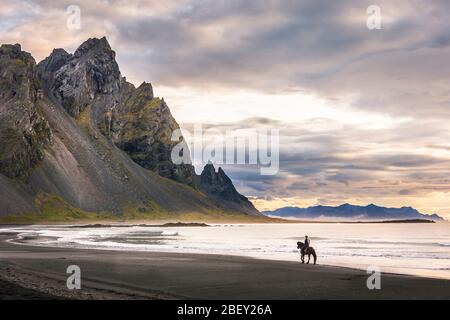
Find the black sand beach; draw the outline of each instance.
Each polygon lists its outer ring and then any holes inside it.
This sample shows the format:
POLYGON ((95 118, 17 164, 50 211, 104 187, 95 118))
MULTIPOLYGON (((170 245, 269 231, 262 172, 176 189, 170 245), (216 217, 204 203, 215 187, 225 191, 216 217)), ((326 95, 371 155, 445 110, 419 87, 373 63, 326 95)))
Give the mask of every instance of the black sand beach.
POLYGON ((125 252, 35 247, 11 244, 5 241, 11 236, 0 236, 0 299, 51 299, 55 298, 72 299, 450 299, 450 281, 389 274, 382 274, 382 290, 368 290, 366 286, 367 275, 364 271, 346 268, 315 265, 304 265, 293 262, 271 261, 232 256, 138 252, 125 252), (66 289, 66 267, 75 264, 81 268, 82 289, 73 291, 66 289))

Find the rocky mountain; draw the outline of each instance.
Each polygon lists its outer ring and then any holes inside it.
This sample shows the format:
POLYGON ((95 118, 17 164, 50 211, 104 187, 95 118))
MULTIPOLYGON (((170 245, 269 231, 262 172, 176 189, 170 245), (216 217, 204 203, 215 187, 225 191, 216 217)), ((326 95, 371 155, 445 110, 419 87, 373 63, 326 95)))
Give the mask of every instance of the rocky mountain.
POLYGON ((348 204, 344 204, 336 207, 328 206, 315 206, 306 208, 292 207, 285 207, 272 211, 266 211, 262 213, 266 215, 285 218, 335 220, 352 220, 356 221, 373 220, 403 220, 426 219, 436 221, 444 220, 436 214, 428 215, 420 213, 415 209, 410 207, 394 208, 389 208, 377 206, 373 204, 366 206, 360 206, 348 204))
POLYGON ((37 216, 43 219, 53 219, 52 212, 65 218, 87 217, 92 214, 108 217, 161 217, 171 214, 197 214, 208 215, 233 214, 261 216, 248 200, 237 192, 231 181, 220 168, 218 173, 208 165, 200 176, 196 175, 193 166, 189 163, 177 165, 171 161, 171 151, 176 142, 171 141, 172 132, 179 127, 164 100, 154 96, 153 89, 150 83, 143 83, 137 88, 122 76, 113 51, 106 38, 98 39, 94 38, 86 41, 72 54, 58 48, 37 65, 30 54, 22 51, 20 45, 1 45, 0 50, 0 138, 2 145, 0 152, 0 216, 32 219, 37 216))
POLYGON ((257 211, 249 200, 244 196, 238 193, 231 180, 220 167, 216 173, 213 164, 207 164, 204 168, 200 176, 196 178, 196 184, 201 191, 213 198, 218 200, 231 208, 237 208, 234 210, 241 210, 249 214, 256 214, 257 211))

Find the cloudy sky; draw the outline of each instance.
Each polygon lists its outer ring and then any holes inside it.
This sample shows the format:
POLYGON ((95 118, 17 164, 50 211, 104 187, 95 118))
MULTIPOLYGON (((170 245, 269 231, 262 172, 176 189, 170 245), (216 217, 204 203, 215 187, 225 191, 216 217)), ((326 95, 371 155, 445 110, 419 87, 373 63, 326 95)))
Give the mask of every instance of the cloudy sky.
POLYGON ((450 218, 450 62, 450 5, 448 1, 416 0, 403 1, 361 0, 324 1, 318 0, 254 0, 209 0, 125 1, 117 0, 49 1, 1 0, 0 5, 0 43, 19 43, 39 61, 44 58, 57 46, 73 52, 86 38, 106 36, 115 51, 123 75, 136 85, 145 80, 152 82, 156 95, 163 96, 177 119, 186 129, 195 122, 219 130, 246 128, 274 128, 280 130, 280 172, 273 176, 261 176, 256 168, 249 166, 225 166, 240 191, 251 197, 260 210, 289 205, 340 204, 344 202, 393 206, 413 206, 426 213, 437 212, 450 218), (374 4, 381 8, 381 29, 370 30, 367 26, 367 7, 374 4), (67 28, 67 8, 71 5, 79 6, 81 14, 81 29, 67 28))

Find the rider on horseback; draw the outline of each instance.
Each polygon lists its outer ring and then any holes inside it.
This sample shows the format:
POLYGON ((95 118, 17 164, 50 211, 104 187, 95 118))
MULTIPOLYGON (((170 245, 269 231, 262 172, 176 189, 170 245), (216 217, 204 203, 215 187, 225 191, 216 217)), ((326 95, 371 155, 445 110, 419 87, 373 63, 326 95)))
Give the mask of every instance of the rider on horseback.
POLYGON ((305 235, 305 239, 303 247, 301 249, 302 253, 304 253, 306 249, 310 246, 310 241, 307 235, 305 235))
POLYGON ((304 258, 307 254, 308 258, 307 264, 308 263, 309 264, 311 254, 314 258, 314 264, 316 264, 317 258, 316 252, 315 252, 314 248, 310 246, 310 241, 308 237, 309 236, 305 236, 305 242, 303 243, 299 241, 297 243, 297 249, 300 249, 302 263, 304 263, 304 258))

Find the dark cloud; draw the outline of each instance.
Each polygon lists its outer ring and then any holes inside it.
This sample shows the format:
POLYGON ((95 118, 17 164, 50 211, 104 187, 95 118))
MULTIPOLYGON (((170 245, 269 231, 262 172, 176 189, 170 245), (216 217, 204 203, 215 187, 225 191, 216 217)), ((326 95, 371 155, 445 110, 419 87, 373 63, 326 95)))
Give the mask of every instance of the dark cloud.
POLYGON ((426 116, 448 115, 449 91, 440 85, 450 80, 450 70, 446 62, 449 54, 448 19, 443 18, 448 7, 439 2, 399 1, 394 5, 386 1, 378 1, 386 20, 385 30, 369 31, 365 26, 365 10, 371 3, 367 1, 259 1, 250 3, 244 0, 223 2, 198 1, 166 16, 116 21, 116 42, 121 44, 122 56, 131 72, 141 79, 152 79, 161 84, 173 86, 179 85, 243 87, 276 92, 300 87, 323 95, 338 97, 349 94, 358 93, 359 98, 355 99, 354 107, 390 113, 426 116), (132 53, 124 48, 135 48, 132 53))
MULTIPOLYGON (((129 2, 117 0, 113 1, 76 1, 81 9, 84 28, 76 33, 59 32, 57 38, 65 37, 62 45, 72 41, 70 47, 74 48, 82 35, 105 33, 113 43, 124 73, 137 82, 146 80, 173 87, 177 86, 247 88, 269 92, 304 90, 339 100, 348 95, 355 95, 352 107, 391 114, 427 118, 449 116, 450 95, 446 85, 450 80, 450 66, 447 62, 450 52, 449 21, 450 7, 443 1, 376 1, 382 12, 383 29, 372 31, 366 28, 366 9, 373 1, 344 0, 340 1, 311 0, 297 1, 288 0, 178 1, 139 1, 129 2)), ((38 26, 37 30, 56 31, 49 21, 64 22, 65 10, 73 2, 64 0, 55 5, 55 1, 27 1, 25 6, 18 7, 9 18, 1 20, 3 27, 11 31, 8 37, 28 26, 38 26)), ((41 36, 47 44, 51 35, 44 32, 41 36)), ((13 8, 14 1, 5 2, 5 8, 13 8)))

